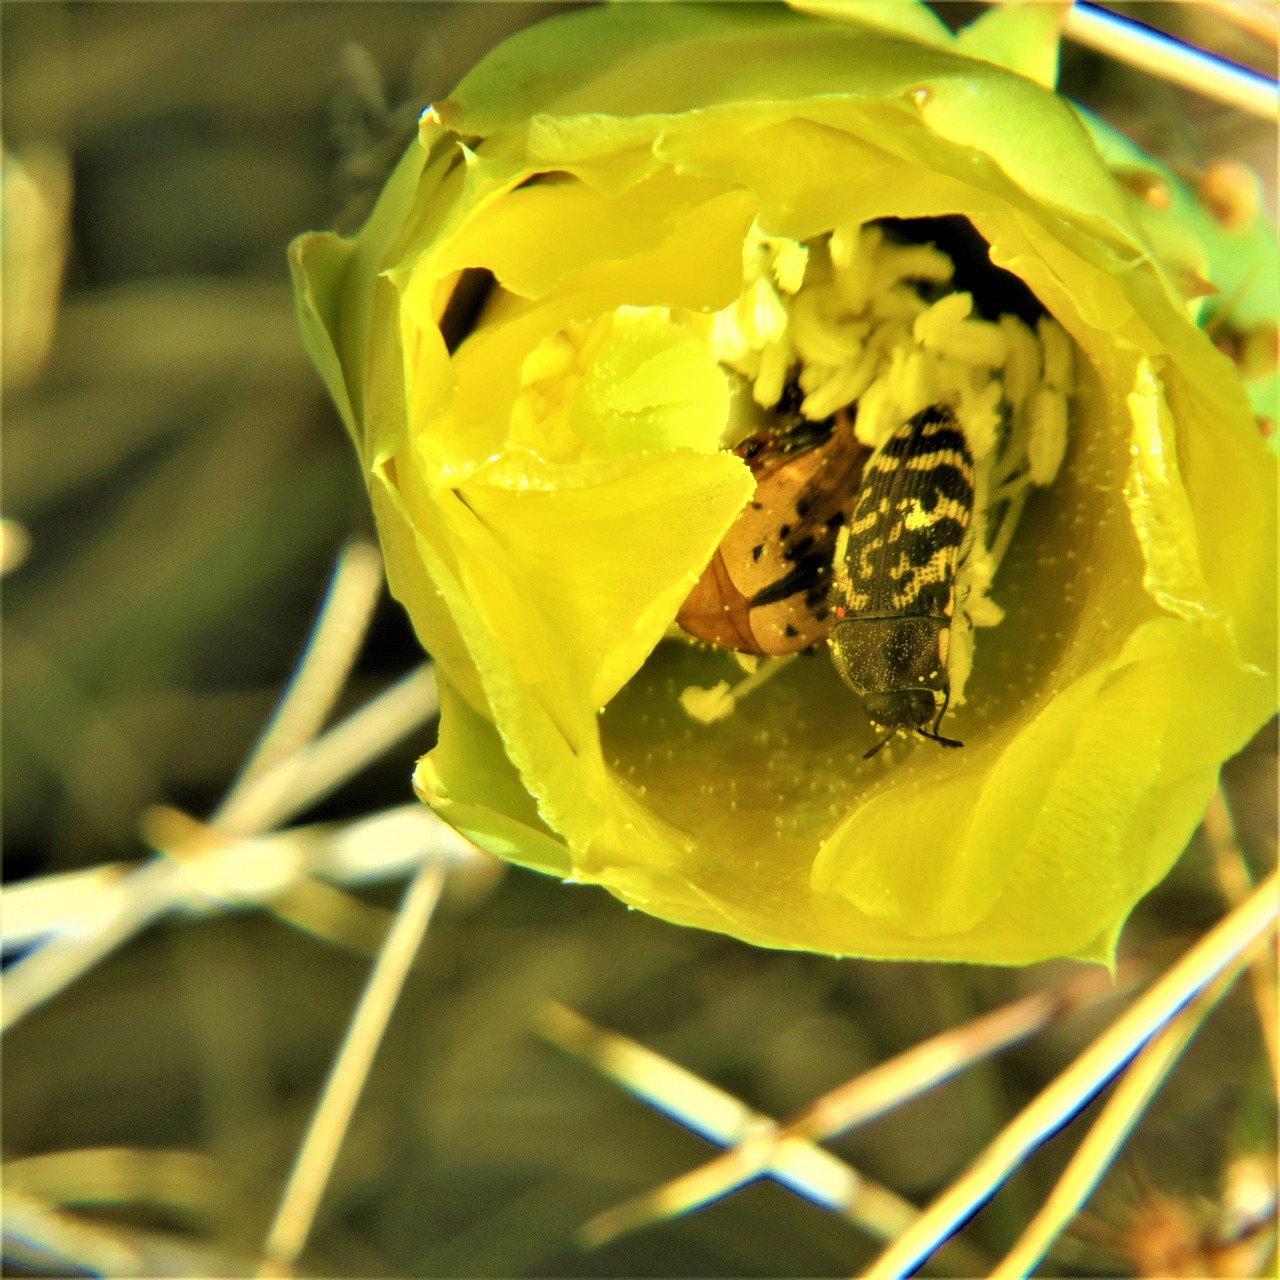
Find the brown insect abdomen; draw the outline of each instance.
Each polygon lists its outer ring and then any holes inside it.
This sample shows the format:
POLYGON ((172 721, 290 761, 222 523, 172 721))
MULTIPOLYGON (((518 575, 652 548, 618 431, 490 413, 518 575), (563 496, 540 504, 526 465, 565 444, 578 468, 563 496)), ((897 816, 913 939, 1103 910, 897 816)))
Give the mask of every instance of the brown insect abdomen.
POLYGON ((815 446, 788 451, 785 438, 755 437, 736 451, 750 464, 758 482, 752 499, 733 524, 676 617, 681 629, 706 643, 747 653, 776 656, 798 652, 826 639, 832 622, 826 597, 834 535, 854 500, 865 450, 853 440, 851 424, 843 416, 826 440, 815 446))
POLYGON ((689 634, 714 646, 751 654, 775 656, 797 652, 825 639, 832 621, 825 611, 821 619, 789 599, 755 607, 735 582, 726 557, 728 535, 677 614, 677 624, 689 634))
POLYGON ((750 629, 750 602, 734 585, 719 547, 677 615, 677 623, 688 634, 715 646, 749 653, 764 654, 750 629))

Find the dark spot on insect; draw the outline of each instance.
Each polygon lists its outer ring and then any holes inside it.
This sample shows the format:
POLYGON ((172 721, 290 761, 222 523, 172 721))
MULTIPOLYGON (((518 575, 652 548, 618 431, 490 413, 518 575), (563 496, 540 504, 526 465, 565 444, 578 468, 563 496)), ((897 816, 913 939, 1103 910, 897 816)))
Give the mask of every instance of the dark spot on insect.
POLYGON ((758 511, 763 510, 763 504, 755 501, 751 501, 750 505, 752 509, 758 511))
POLYGON ((799 633, 797 629, 789 623, 784 626, 784 633, 788 638, 792 638, 798 635, 799 633))
POLYGON ((801 559, 810 553, 814 547, 814 540, 812 536, 805 536, 786 550, 787 559, 796 560, 801 559))
POLYGON ((797 517, 802 520, 808 515, 812 505, 811 501, 801 497, 794 505, 795 512, 797 517))
POLYGON ((826 528, 833 530, 837 529, 844 525, 846 521, 846 517, 844 511, 837 511, 826 520, 826 528))
POLYGON ((784 524, 778 529, 779 538, 785 540, 790 535, 792 526, 789 524, 784 524))
POLYGON ((757 544, 752 549, 752 556, 754 561, 758 561, 763 553, 763 544, 757 544))

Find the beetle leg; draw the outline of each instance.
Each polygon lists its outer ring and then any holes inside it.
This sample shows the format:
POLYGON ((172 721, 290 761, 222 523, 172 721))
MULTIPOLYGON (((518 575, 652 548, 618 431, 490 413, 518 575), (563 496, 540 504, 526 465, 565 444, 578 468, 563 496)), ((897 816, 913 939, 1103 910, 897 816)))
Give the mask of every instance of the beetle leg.
POLYGON ((959 741, 941 736, 938 731, 942 720, 949 706, 950 691, 949 684, 944 692, 944 701, 934 720, 931 731, 926 731, 922 728, 917 730, 920 735, 936 742, 941 745, 951 747, 960 747, 964 744, 959 741))

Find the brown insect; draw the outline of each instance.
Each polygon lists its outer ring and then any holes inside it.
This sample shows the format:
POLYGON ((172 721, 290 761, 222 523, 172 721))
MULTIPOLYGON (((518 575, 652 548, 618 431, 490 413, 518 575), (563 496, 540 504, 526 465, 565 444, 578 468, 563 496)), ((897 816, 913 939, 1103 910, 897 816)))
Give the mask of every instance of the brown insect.
POLYGON ((754 496, 733 524, 676 617, 679 625, 689 634, 716 646, 759 655, 783 655, 803 650, 827 638, 832 620, 828 596, 837 534, 850 518, 869 451, 854 438, 851 420, 843 410, 819 423, 802 418, 798 410, 799 388, 789 388, 779 409, 778 424, 747 439, 733 451, 750 466, 757 483, 754 496))

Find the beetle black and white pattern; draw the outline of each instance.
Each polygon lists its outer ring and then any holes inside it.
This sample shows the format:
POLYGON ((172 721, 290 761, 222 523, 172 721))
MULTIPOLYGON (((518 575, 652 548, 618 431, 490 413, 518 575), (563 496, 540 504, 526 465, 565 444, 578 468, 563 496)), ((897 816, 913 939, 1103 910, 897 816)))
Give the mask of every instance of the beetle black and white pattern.
POLYGON ((828 639, 833 661, 843 680, 860 695, 871 723, 889 733, 866 754, 872 755, 900 730, 912 731, 948 747, 962 744, 937 732, 950 698, 948 663, 957 569, 971 521, 974 501, 974 459, 964 432, 951 409, 941 403, 922 410, 897 429, 867 464, 853 517, 836 550, 830 593, 835 624, 828 639))

